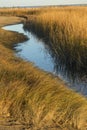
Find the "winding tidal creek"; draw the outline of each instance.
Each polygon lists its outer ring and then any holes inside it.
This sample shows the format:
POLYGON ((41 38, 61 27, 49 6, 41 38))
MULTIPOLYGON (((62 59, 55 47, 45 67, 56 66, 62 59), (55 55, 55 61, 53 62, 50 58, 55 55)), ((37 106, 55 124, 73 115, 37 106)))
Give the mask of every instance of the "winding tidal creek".
POLYGON ((60 60, 56 57, 55 56, 51 51, 49 48, 49 47, 45 42, 44 43, 42 39, 40 39, 37 37, 32 33, 26 29, 25 29, 23 24, 18 24, 14 25, 11 25, 3 27, 4 30, 15 31, 21 33, 22 33, 28 37, 30 39, 25 42, 17 44, 15 48, 16 51, 15 52, 16 56, 20 57, 27 61, 35 63, 34 64, 34 66, 36 66, 45 71, 50 72, 57 76, 58 76, 69 85, 67 86, 69 87, 75 91, 82 94, 83 95, 87 96, 87 75, 84 73, 82 76, 77 73, 74 72, 73 67, 71 70, 70 68, 66 69, 66 67, 62 64, 61 66, 60 60))

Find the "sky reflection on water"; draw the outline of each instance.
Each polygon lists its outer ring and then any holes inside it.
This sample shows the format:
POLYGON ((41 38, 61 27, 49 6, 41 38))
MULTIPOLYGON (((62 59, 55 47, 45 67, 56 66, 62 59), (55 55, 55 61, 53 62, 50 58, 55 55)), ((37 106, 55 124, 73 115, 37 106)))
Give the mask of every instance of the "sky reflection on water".
POLYGON ((56 75, 57 75, 61 78, 66 82, 68 83, 70 88, 74 89, 75 91, 79 92, 84 95, 87 95, 87 77, 84 75, 83 77, 79 77, 79 75, 70 73, 70 71, 66 70, 67 69, 63 67, 65 66, 61 66, 61 63, 60 65, 58 60, 57 58, 57 63, 55 59, 56 59, 50 51, 48 46, 40 39, 39 39, 34 35, 30 32, 26 31, 24 31, 23 26, 23 24, 18 24, 16 25, 12 25, 3 27, 3 29, 12 31, 16 31, 20 33, 22 33, 28 37, 29 39, 29 40, 23 43, 20 43, 15 47, 16 51, 16 55, 26 60, 34 63, 34 65, 39 67, 39 68, 49 72, 51 72, 56 75))

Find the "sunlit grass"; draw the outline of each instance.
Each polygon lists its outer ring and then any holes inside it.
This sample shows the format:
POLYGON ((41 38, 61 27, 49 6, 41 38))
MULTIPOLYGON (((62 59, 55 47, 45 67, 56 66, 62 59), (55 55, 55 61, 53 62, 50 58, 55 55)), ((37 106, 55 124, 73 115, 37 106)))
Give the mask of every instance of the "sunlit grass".
POLYGON ((60 62, 64 64, 65 64, 65 66, 71 69, 73 68, 71 67, 75 68, 75 71, 79 72, 77 73, 82 73, 82 71, 86 72, 87 73, 87 35, 87 7, 64 7, 60 8, 57 8, 49 9, 45 11, 44 10, 39 14, 37 14, 31 17, 30 15, 29 17, 29 21, 25 24, 25 28, 27 28, 30 30, 45 41, 49 46, 52 53, 54 53, 51 55, 55 55, 57 58, 59 57, 60 62))
MULTIPOLYGON (((86 130, 87 120, 87 103, 86 99, 81 96, 82 95, 77 94, 71 90, 68 89, 63 81, 61 81, 58 77, 54 77, 54 76, 43 71, 38 69, 39 68, 34 67, 32 63, 28 63, 20 59, 15 57, 12 50, 14 43, 22 42, 22 41, 26 40, 26 37, 25 37, 21 34, 16 33, 7 31, 0 29, 0 114, 4 117, 12 117, 16 121, 18 120, 20 123, 25 124, 33 129, 35 128, 38 129, 49 129, 51 130, 52 128, 66 130, 64 129, 73 130, 86 130)), ((33 26, 35 26, 37 30, 41 27, 44 38, 46 35, 44 31, 48 31, 47 33, 48 39, 49 39, 54 32, 56 36, 55 29, 53 29, 54 22, 50 25, 49 19, 45 20, 46 23, 44 23, 42 14, 41 13, 38 20, 36 17, 36 24, 33 18, 32 21, 33 26), (46 29, 46 26, 48 30, 49 29, 55 30, 54 31, 51 32, 46 29)), ((5 21, 3 19, 1 25, 2 26, 6 24, 12 23, 11 19, 9 19, 9 23, 4 17, 5 21)), ((44 14, 44 17, 48 17, 48 14, 44 14)), ((67 30, 65 25, 64 23, 65 32, 68 32, 65 30, 67 30)), ((59 26, 60 28, 60 33, 62 33, 61 30, 61 26, 59 26)), ((53 18, 52 17, 50 13, 49 18, 53 18)), ((62 23, 58 23, 59 25, 63 24, 63 20, 62 23)), ((81 43, 85 45, 85 42, 81 43)), ((84 32, 84 36, 85 38, 85 34, 84 32)), ((72 44, 74 44, 73 41, 72 44)), ((66 24, 68 27, 67 23, 66 24)), ((76 26, 77 28, 77 23, 76 26)))

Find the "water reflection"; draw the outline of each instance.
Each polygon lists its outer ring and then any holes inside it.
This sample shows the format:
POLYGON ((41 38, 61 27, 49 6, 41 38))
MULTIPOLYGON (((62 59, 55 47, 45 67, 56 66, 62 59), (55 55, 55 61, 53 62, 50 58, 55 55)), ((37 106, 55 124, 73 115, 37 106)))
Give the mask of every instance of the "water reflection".
POLYGON ((23 28, 25 31, 29 31, 32 32, 33 35, 39 39, 39 38, 43 40, 44 42, 44 47, 50 55, 52 59, 53 65, 54 66, 52 72, 53 72, 57 75, 61 75, 59 76, 63 78, 63 79, 69 83, 70 83, 71 88, 72 87, 74 86, 76 91, 80 91, 85 94, 87 94, 87 87, 86 89, 87 85, 87 46, 80 45, 79 43, 73 44, 64 44, 56 43, 51 37, 51 40, 46 39, 40 36, 42 35, 37 32, 36 34, 36 31, 35 31, 31 28, 25 24, 23 27, 23 28), (52 44, 52 42, 55 42, 55 43, 52 44))
POLYGON ((78 47, 78 46, 73 47, 73 50, 71 54, 69 51, 69 46, 68 48, 64 46, 60 46, 55 44, 55 47, 51 42, 53 41, 49 41, 49 44, 46 39, 42 40, 42 38, 35 34, 26 26, 22 24, 17 24, 19 25, 13 25, 4 27, 4 29, 13 31, 17 31, 22 33, 26 35, 29 39, 29 40, 23 43, 19 43, 15 48, 17 52, 16 51, 16 55, 21 57, 26 60, 29 61, 33 62, 35 66, 37 66, 42 69, 46 71, 51 72, 54 74, 59 76, 60 77, 69 84, 69 88, 70 87, 76 91, 82 93, 83 95, 87 95, 87 59, 87 47, 79 48, 79 52, 81 52, 81 58, 83 59, 80 59, 76 57, 78 52, 77 50, 75 51, 78 47), (81 61, 81 65, 80 63, 79 61, 81 61), (72 56, 74 57, 71 57, 72 56))
POLYGON ((46 38, 43 38, 43 35, 41 38, 41 34, 37 32, 33 29, 25 24, 23 27, 24 30, 26 31, 30 31, 34 34, 32 35, 36 34, 34 35, 37 36, 38 40, 39 38, 44 39, 44 43, 47 43, 44 45, 46 49, 46 45, 48 45, 47 49, 49 52, 51 56, 54 60, 55 65, 55 69, 59 71, 59 69, 63 69, 64 72, 64 70, 68 73, 74 77, 74 75, 79 75, 79 76, 83 75, 87 75, 87 46, 85 46, 76 41, 76 44, 68 43, 58 43, 57 39, 54 39, 57 37, 51 37, 51 40, 46 38))

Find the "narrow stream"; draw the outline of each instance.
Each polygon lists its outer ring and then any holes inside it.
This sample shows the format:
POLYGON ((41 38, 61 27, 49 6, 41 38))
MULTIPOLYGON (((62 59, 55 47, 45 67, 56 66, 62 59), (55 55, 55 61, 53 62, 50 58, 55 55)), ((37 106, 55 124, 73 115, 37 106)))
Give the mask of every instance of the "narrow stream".
POLYGON ((60 64, 57 62, 55 62, 54 57, 52 57, 50 50, 49 52, 49 47, 40 39, 35 36, 35 35, 28 31, 25 31, 23 27, 23 24, 15 24, 17 25, 12 25, 3 27, 3 29, 7 30, 14 31, 21 33, 23 33, 25 36, 26 34, 29 39, 29 40, 23 43, 16 44, 18 45, 15 47, 16 51, 16 56, 23 58, 23 59, 34 63, 34 65, 48 72, 50 72, 54 74, 59 76, 62 80, 66 82, 70 88, 79 93, 81 93, 81 94, 86 96, 87 94, 87 80, 85 73, 83 77, 81 77, 78 75, 77 74, 72 76, 72 73, 68 73, 64 68, 64 67, 62 68, 60 64))

